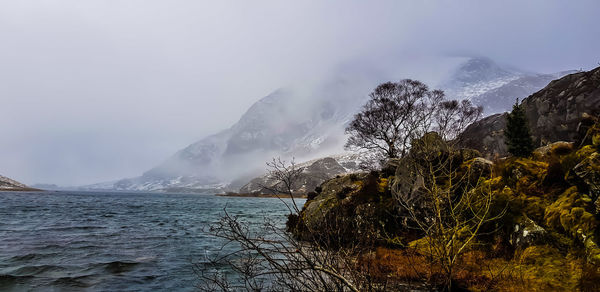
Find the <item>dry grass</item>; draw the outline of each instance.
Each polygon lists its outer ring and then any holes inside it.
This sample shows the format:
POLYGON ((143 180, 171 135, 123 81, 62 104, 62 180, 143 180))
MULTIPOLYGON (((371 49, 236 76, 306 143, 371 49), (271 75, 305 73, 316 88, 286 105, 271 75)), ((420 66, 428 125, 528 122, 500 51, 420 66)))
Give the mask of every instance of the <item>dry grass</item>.
MULTIPOLYGON (((548 246, 533 246, 523 251, 517 252, 514 259, 492 258, 483 251, 469 251, 462 255, 453 279, 455 286, 473 291, 600 291, 600 267, 592 265, 581 258, 570 254, 563 256, 556 250, 548 246)), ((435 265, 431 265, 427 258, 409 249, 401 250, 380 247, 370 254, 359 259, 359 264, 364 270, 368 270, 371 277, 381 281, 419 285, 423 283, 434 283, 441 278, 441 269, 435 265)))

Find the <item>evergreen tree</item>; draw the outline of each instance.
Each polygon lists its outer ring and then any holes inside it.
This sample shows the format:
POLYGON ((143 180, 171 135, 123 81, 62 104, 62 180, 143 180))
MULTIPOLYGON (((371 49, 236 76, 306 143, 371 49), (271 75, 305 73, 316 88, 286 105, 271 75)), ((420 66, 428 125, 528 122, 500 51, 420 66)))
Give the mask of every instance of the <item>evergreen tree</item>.
POLYGON ((531 138, 526 116, 523 107, 519 105, 519 101, 518 98, 511 113, 508 114, 506 128, 504 132, 509 153, 515 156, 522 157, 526 157, 530 156, 534 149, 532 138, 531 138))

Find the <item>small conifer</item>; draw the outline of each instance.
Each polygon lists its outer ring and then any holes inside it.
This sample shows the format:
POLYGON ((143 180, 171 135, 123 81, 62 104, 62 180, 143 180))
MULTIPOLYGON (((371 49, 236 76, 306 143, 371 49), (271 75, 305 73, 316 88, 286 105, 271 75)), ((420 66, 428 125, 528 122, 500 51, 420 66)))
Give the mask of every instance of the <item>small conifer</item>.
POLYGON ((534 147, 527 121, 524 109, 519 103, 518 98, 515 104, 514 104, 512 112, 508 113, 506 128, 504 132, 506 145, 508 146, 508 151, 513 155, 519 157, 526 157, 530 156, 534 149, 534 147))

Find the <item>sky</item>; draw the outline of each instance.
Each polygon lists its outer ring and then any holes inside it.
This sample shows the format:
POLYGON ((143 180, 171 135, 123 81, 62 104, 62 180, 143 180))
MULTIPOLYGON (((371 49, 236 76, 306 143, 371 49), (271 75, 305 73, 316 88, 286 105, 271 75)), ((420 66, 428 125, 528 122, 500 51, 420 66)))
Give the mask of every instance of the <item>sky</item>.
POLYGON ((160 163, 178 150, 208 135, 230 127, 252 103, 281 87, 291 84, 308 84, 324 78, 346 63, 366 59, 370 66, 402 66, 403 60, 435 55, 486 56, 498 62, 537 72, 553 72, 572 69, 590 69, 600 65, 600 26, 598 20, 600 1, 352 1, 278 1, 92 0, 22 0, 16 1, 0 0, 0 174, 28 184, 52 183, 64 186, 82 185, 136 176, 160 163))

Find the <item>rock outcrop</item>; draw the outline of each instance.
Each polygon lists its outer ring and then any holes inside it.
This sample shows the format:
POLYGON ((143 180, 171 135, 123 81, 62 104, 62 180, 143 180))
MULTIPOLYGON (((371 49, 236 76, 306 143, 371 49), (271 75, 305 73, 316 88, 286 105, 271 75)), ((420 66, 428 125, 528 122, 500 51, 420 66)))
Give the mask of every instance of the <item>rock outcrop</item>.
POLYGON ((3 176, 0 175, 0 191, 33 191, 38 189, 31 188, 26 185, 19 182, 11 179, 7 177, 3 176))
MULTIPOLYGON (((571 74, 551 82, 543 89, 524 99, 522 103, 525 108, 526 114, 533 139, 536 146, 543 146, 556 141, 576 142, 580 140, 585 132, 581 127, 581 123, 587 116, 598 116, 600 112, 600 67, 590 71, 571 74)), ((507 149, 505 145, 503 131, 506 124, 506 114, 497 114, 485 118, 469 126, 457 139, 458 146, 476 149, 489 157, 496 155, 503 156, 507 155, 507 149)))
MULTIPOLYGON (((305 194, 313 190, 324 182, 338 175, 346 174, 352 172, 357 171, 356 164, 352 164, 349 157, 357 158, 356 155, 346 155, 348 156, 331 157, 327 157, 303 163, 296 165, 297 168, 301 168, 302 172, 296 182, 293 191, 298 193, 305 194)), ((247 184, 240 188, 240 193, 271 193, 273 189, 277 189, 275 180, 267 174, 253 179, 247 184)))

